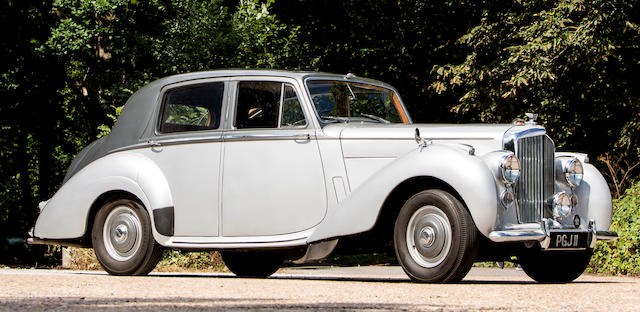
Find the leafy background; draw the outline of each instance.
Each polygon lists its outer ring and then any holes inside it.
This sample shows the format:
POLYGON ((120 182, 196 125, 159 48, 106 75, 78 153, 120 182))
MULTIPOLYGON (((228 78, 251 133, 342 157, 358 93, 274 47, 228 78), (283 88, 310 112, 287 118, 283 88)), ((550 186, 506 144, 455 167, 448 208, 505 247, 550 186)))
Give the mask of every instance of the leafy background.
POLYGON ((171 74, 219 68, 269 68, 314 70, 354 74, 386 81, 397 87, 416 122, 509 122, 529 111, 536 112, 560 149, 588 152, 592 162, 606 175, 616 202, 614 227, 622 236, 618 242, 598 247, 594 270, 621 273, 638 273, 638 184, 640 104, 637 81, 640 65, 639 6, 631 0, 485 1, 243 0, 239 1, 217 0, 92 0, 1 0, 0 11, 0 81, 0 263, 16 265, 39 265, 57 262, 59 255, 41 247, 26 246, 23 239, 37 216, 37 202, 50 197, 59 186, 72 157, 92 140, 107 133, 127 98, 146 83, 171 74))

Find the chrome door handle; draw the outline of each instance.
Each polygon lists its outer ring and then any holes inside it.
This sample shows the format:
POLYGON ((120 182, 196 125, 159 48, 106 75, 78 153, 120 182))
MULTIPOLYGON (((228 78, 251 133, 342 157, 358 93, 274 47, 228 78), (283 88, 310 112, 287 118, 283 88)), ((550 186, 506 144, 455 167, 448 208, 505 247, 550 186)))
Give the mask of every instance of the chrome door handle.
POLYGON ((148 143, 151 148, 152 151, 155 152, 161 152, 162 150, 162 144, 154 140, 149 140, 148 143))
POLYGON ((310 134, 306 133, 308 134, 304 134, 296 135, 294 138, 294 140, 297 142, 307 142, 311 140, 311 138, 310 134))

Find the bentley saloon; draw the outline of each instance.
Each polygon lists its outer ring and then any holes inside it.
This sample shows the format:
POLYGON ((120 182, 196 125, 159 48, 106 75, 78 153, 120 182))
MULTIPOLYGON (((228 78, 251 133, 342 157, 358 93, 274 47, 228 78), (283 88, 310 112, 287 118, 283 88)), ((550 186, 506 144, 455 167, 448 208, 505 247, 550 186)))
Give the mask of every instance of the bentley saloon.
POLYGON ((379 231, 381 239, 368 242, 374 246, 392 245, 400 265, 412 280, 420 282, 454 282, 463 279, 475 261, 516 261, 531 278, 541 282, 567 282, 576 279, 586 269, 597 241, 616 239, 617 233, 608 231, 612 215, 612 201, 607 183, 585 154, 556 151, 553 140, 531 114, 510 124, 414 124, 396 90, 388 84, 351 75, 263 70, 223 70, 184 74, 158 79, 131 95, 110 134, 86 146, 74 159, 59 190, 50 199, 39 204, 40 212, 29 243, 92 247, 104 270, 114 275, 144 275, 154 269, 164 249, 219 250, 229 270, 241 277, 268 277, 286 261, 301 263, 326 258, 342 239, 364 232, 379 231))

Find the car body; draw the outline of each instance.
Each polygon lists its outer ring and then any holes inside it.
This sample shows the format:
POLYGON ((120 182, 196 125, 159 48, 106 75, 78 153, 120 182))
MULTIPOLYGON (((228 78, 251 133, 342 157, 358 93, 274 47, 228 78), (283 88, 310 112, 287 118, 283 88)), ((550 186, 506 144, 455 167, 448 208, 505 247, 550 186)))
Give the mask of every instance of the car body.
POLYGON ((502 261, 515 254, 532 278, 542 281, 569 281, 581 274, 589 258, 597 240, 614 239, 618 235, 607 231, 611 223, 612 201, 606 181, 584 154, 557 152, 545 129, 535 123, 535 118, 497 125, 413 124, 396 90, 388 84, 351 75, 267 70, 222 70, 184 74, 158 79, 131 95, 110 134, 92 143, 78 154, 70 166, 62 186, 52 198, 42 204, 30 243, 93 246, 103 267, 112 274, 145 274, 153 268, 162 248, 221 250, 228 266, 239 276, 268 276, 287 258, 301 262, 325 258, 335 247, 339 239, 383 226, 394 230, 392 239, 400 263, 414 281, 444 282, 462 279, 479 254, 502 261), (568 266, 574 267, 571 277, 555 272, 568 266), (535 264, 550 257, 541 269, 535 264), (294 256, 293 249, 304 251, 294 256))

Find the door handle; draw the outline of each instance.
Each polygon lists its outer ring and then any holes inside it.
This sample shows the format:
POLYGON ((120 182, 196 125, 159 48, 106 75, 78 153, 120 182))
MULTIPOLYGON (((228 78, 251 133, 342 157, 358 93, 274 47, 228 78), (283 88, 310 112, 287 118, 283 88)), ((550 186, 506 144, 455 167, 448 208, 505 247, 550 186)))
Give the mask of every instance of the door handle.
POLYGON ((157 152, 163 151, 162 150, 162 144, 154 140, 150 140, 147 142, 151 148, 152 151, 157 152))
POLYGON ((306 133, 308 134, 300 134, 295 136, 294 139, 296 142, 301 143, 308 142, 312 139, 311 138, 310 134, 306 133))

